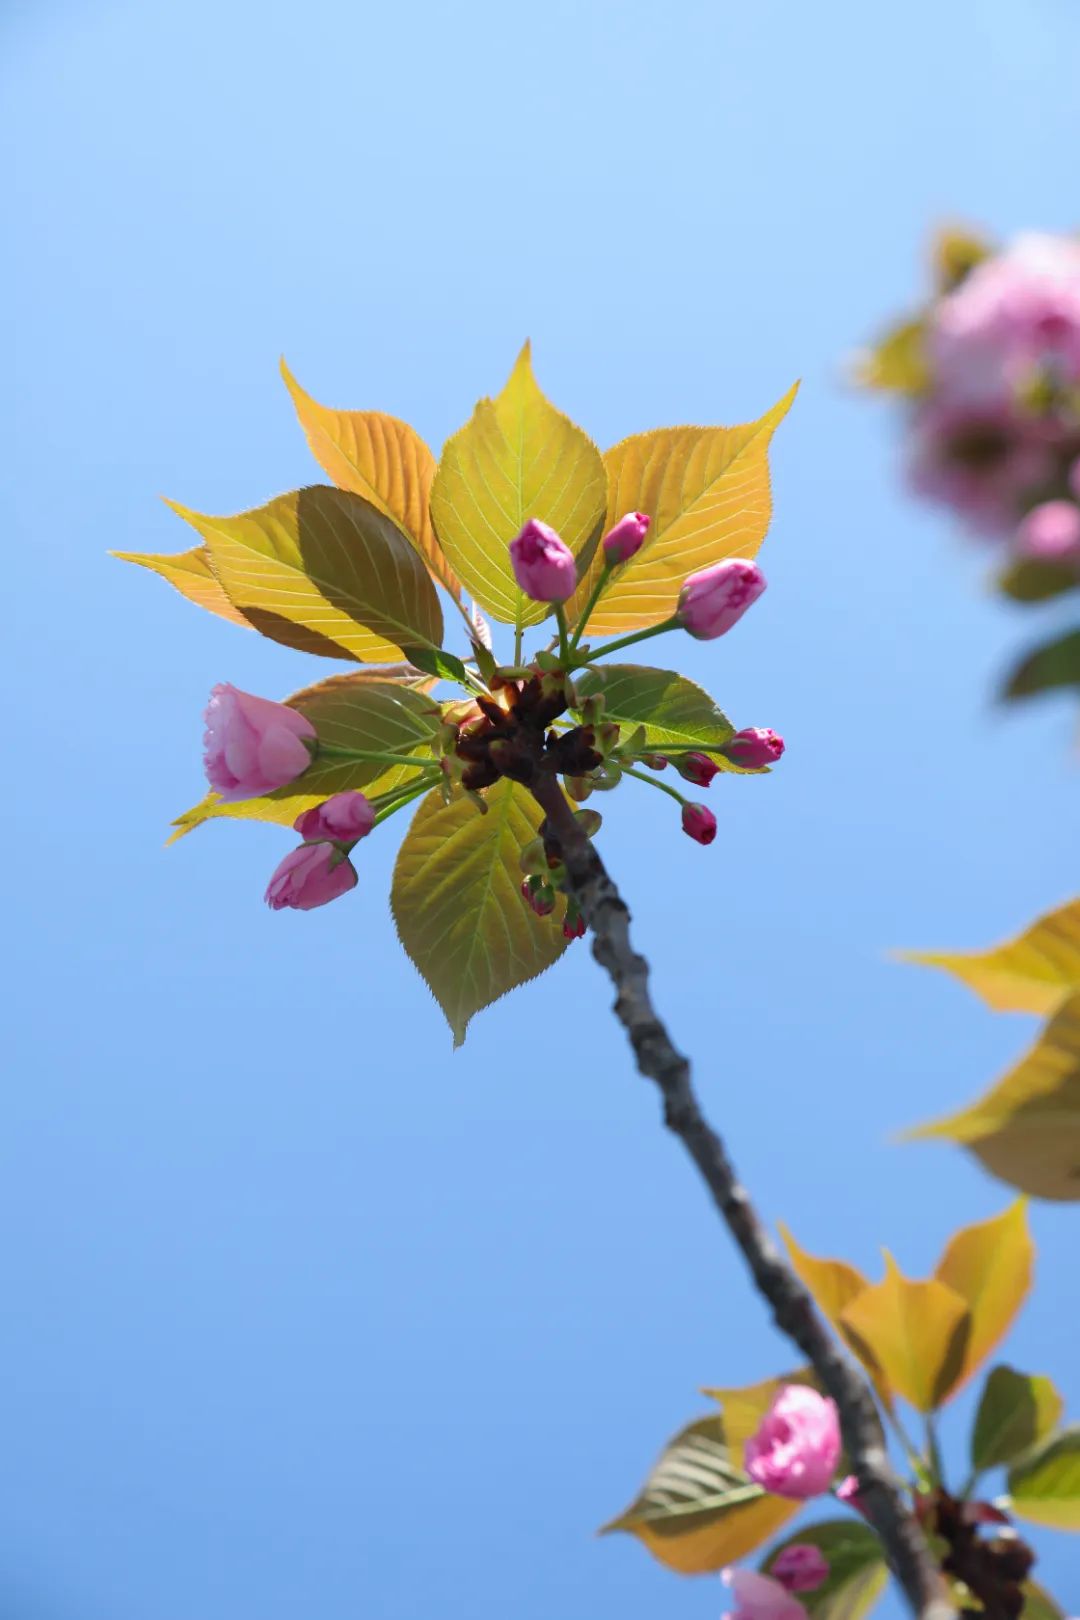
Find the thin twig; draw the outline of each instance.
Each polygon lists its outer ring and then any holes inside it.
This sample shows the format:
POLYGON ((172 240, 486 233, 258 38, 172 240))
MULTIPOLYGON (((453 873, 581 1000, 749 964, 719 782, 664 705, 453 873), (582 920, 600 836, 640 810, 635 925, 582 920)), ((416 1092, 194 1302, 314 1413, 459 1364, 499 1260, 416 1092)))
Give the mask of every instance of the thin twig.
POLYGON ((917 1620, 955 1620, 955 1612, 921 1530, 905 1503, 902 1486, 891 1466, 874 1398, 868 1385, 840 1349, 818 1315, 809 1292, 781 1256, 738 1179, 721 1140, 705 1119, 691 1084, 689 1064, 673 1044, 651 1001, 647 962, 633 950, 629 933, 630 913, 587 836, 578 825, 554 774, 540 769, 527 784, 546 815, 545 834, 560 846, 567 873, 567 886, 592 932, 594 957, 610 976, 617 993, 614 1009, 631 1042, 640 1072, 657 1084, 663 1099, 665 1123, 691 1155, 777 1324, 806 1357, 837 1406, 844 1442, 858 1479, 861 1503, 880 1537, 889 1564, 917 1620))

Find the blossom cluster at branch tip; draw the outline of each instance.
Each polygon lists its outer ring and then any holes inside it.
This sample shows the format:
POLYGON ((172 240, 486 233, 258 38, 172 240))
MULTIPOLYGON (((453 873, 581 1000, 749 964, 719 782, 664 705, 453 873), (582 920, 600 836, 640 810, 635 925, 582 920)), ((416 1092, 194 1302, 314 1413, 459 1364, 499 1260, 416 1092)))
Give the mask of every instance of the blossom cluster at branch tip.
POLYGON ((676 612, 677 621, 696 639, 712 640, 728 632, 766 589, 766 581, 758 565, 748 559, 730 558, 687 577, 680 591, 676 612))
POLYGON ((308 743, 315 743, 316 729, 307 718, 288 706, 246 693, 225 682, 214 686, 205 712, 204 763, 207 779, 222 800, 232 802, 259 797, 293 781, 306 770, 312 759, 308 743))
POLYGON ((778 1391, 758 1430, 745 1444, 745 1468, 751 1479, 773 1494, 803 1500, 824 1493, 831 1484, 841 1453, 841 1436, 835 1403, 807 1385, 787 1384, 778 1391))
POLYGON ((722 1581, 729 1587, 735 1607, 725 1613, 724 1620, 808 1620, 806 1609, 785 1586, 771 1576, 745 1569, 729 1568, 722 1571, 722 1581))
POLYGON ((629 560, 641 549, 651 525, 649 514, 635 511, 626 514, 603 536, 602 545, 605 558, 609 566, 616 566, 629 560))
POLYGON ((530 519, 509 546, 513 572, 519 588, 533 600, 560 604, 573 595, 577 581, 576 565, 573 553, 552 526, 536 519, 530 519))

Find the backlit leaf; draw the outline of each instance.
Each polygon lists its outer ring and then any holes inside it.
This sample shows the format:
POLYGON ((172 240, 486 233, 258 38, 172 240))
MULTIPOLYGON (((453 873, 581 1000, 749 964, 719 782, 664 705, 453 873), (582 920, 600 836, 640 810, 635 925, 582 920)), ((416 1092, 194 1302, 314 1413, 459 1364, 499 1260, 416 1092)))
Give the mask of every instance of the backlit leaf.
POLYGON ((1003 690, 1003 697, 1012 701, 1058 689, 1080 689, 1080 630, 1073 630, 1044 644, 1028 653, 1013 670, 1003 690))
POLYGON ((437 579, 456 596, 461 591, 437 540, 430 514, 430 491, 436 468, 435 457, 417 433, 405 422, 380 412, 334 410, 321 405, 303 390, 282 359, 281 372, 315 458, 338 487, 360 495, 391 519, 410 539, 437 579))
POLYGON ((854 380, 862 387, 912 396, 922 393, 929 384, 929 369, 925 346, 925 319, 919 317, 902 322, 891 329, 875 344, 855 357, 854 380))
POLYGON ((468 1022, 477 1011, 547 969, 567 947, 561 930, 562 899, 552 917, 538 918, 521 897, 520 853, 537 836, 542 814, 525 790, 504 779, 486 793, 487 814, 461 794, 445 805, 438 791, 424 799, 398 854, 390 901, 401 942, 442 1008, 453 1031, 455 1047, 462 1044, 468 1022))
POLYGON ((393 522, 367 501, 351 493, 316 485, 277 498, 262 507, 231 517, 205 516, 171 504, 205 538, 215 572, 233 602, 255 626, 273 639, 322 655, 371 662, 393 660, 406 646, 441 645, 442 615, 433 583, 417 552, 393 522))
POLYGON ((1013 940, 984 952, 960 953, 905 952, 903 959, 949 971, 976 992, 994 1010, 1050 1014, 1070 989, 1080 989, 1080 900, 1074 900, 1042 916, 1013 940))
MULTIPOLYGON (((372 679, 366 670, 331 678, 294 694, 286 703, 305 715, 315 727, 320 741, 328 746, 421 757, 426 763, 435 764, 429 747, 441 720, 439 705, 414 685, 372 679)), ((332 794, 358 788, 373 796, 417 778, 415 767, 316 755, 307 771, 295 781, 265 797, 224 803, 213 792, 176 820, 171 843, 205 821, 216 818, 251 819, 291 826, 297 817, 332 794)))
POLYGON ((735 732, 732 723, 703 688, 675 672, 643 666, 604 663, 581 671, 574 679, 576 688, 583 698, 601 692, 605 699, 605 719, 621 724, 629 731, 639 725, 645 726, 645 747, 662 753, 667 748, 693 748, 710 754, 720 768, 738 774, 763 774, 736 766, 716 752, 735 732))
POLYGON ((211 568, 208 549, 200 545, 180 554, 148 554, 113 552, 116 557, 145 567, 160 575, 181 594, 198 605, 232 622, 249 627, 249 622, 231 601, 211 568))
MULTIPOLYGON (((661 622, 673 613, 683 580, 690 574, 729 557, 753 558, 763 541, 772 514, 767 453, 772 434, 789 409, 797 390, 797 384, 758 421, 733 427, 673 427, 630 436, 604 455, 608 483, 607 510, 613 519, 635 509, 648 513, 653 523, 642 550, 618 572, 588 621, 587 635, 620 634, 661 622)), ((603 561, 599 552, 569 607, 572 620, 580 613, 603 561)))
POLYGON ((757 1430, 780 1390, 788 1385, 800 1384, 818 1388, 818 1382, 811 1368, 803 1367, 789 1373, 776 1376, 748 1386, 707 1388, 701 1391, 721 1405, 726 1441, 738 1466, 744 1467, 745 1443, 757 1430))
POLYGON ((1008 1475, 1008 1487, 1014 1515, 1030 1522, 1062 1530, 1080 1531, 1080 1425, 1072 1425, 1058 1432, 1032 1454, 1013 1466, 1008 1475))
POLYGON ((682 1574, 714 1572, 749 1555, 789 1520, 801 1504, 768 1494, 749 1480, 735 1462, 727 1443, 722 1416, 714 1416, 692 1423, 673 1438, 652 1469, 641 1492, 625 1512, 603 1527, 602 1533, 623 1531, 635 1534, 661 1563, 682 1574))
POLYGON ((1073 993, 1063 1003, 1025 1056, 982 1098, 960 1113, 907 1132, 909 1139, 944 1138, 961 1144, 979 1159, 989 1172, 1023 1192, 1054 1201, 1080 1200, 1080 993, 1073 993))
POLYGON ((1006 1333, 1030 1289, 1035 1248, 1029 1232, 1025 1201, 1019 1200, 997 1216, 962 1229, 950 1239, 933 1275, 965 1299, 972 1313, 971 1332, 954 1382, 941 1398, 954 1394, 1006 1333))
POLYGON ((890 1387, 922 1412, 934 1411, 955 1381, 971 1330, 972 1315, 962 1296, 938 1280, 911 1280, 903 1276, 890 1256, 886 1255, 886 1277, 853 1299, 840 1313, 840 1327, 855 1353, 869 1352, 869 1365, 880 1367, 890 1387))
POLYGON ((605 511, 605 476, 599 451, 587 435, 549 402, 537 386, 531 367, 530 348, 526 343, 501 394, 480 400, 469 422, 446 442, 432 488, 431 510, 439 541, 457 575, 484 609, 500 621, 524 627, 539 622, 551 612, 549 604, 533 602, 517 588, 507 549, 527 519, 538 518, 554 527, 576 556, 596 537, 605 511))
MULTIPOLYGON (((837 1330, 843 1332, 840 1315, 848 1305, 871 1286, 867 1278, 853 1266, 841 1260, 816 1258, 801 1248, 788 1228, 781 1222, 779 1228, 793 1267, 823 1313, 837 1330)), ((891 1395, 883 1369, 875 1361, 868 1346, 863 1345, 861 1357, 884 1404, 890 1407, 891 1395)))
POLYGON ((949 225, 937 230, 932 245, 931 259, 935 282, 939 292, 947 293, 959 285, 976 266, 990 256, 995 250, 991 242, 966 227, 949 225))
POLYGON ((810 1620, 863 1620, 872 1610, 887 1584, 888 1572, 879 1539, 868 1526, 854 1519, 845 1518, 811 1524, 794 1532, 771 1550, 760 1567, 765 1574, 771 1573, 780 1554, 789 1546, 808 1544, 818 1549, 828 1562, 829 1572, 824 1582, 814 1590, 797 1594, 810 1620))
POLYGON ((1041 1586, 1029 1581, 1024 1587, 1025 1605, 1022 1612, 1021 1620, 1066 1620, 1066 1612, 1041 1586))
POLYGON ((971 1453, 973 1467, 979 1471, 1011 1463, 1047 1437, 1059 1422, 1063 1408, 1063 1399, 1049 1378, 1021 1373, 1007 1366, 997 1366, 990 1372, 981 1396, 972 1434, 971 1453))
POLYGON ((1048 600, 1080 586, 1080 575, 1074 565, 1031 558, 1022 558, 1011 561, 998 576, 997 584, 1002 593, 1019 602, 1034 603, 1048 600))

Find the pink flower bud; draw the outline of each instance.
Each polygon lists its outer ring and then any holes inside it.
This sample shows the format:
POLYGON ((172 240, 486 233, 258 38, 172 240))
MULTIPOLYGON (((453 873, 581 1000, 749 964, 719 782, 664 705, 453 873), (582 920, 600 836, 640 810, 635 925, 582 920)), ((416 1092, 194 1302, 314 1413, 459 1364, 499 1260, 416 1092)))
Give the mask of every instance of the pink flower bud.
POLYGON ((642 762, 650 769, 654 771, 661 771, 667 768, 668 761, 667 757, 660 754, 647 754, 642 756, 642 762))
POLYGON ((294 780, 306 770, 313 756, 303 739, 315 740, 317 731, 308 719, 290 707, 246 693, 226 683, 214 686, 205 712, 204 767, 211 786, 224 800, 232 802, 262 796, 294 780))
POLYGON ((771 1577, 749 1570, 730 1568, 722 1571, 722 1580, 730 1589, 736 1607, 727 1613, 724 1620, 808 1620, 807 1611, 784 1587, 771 1577))
POLYGON ((708 845, 714 840, 717 830, 717 820, 708 807, 699 803, 686 803, 682 809, 682 827, 684 832, 701 844, 708 845))
POLYGON ((1040 504, 1027 513, 1018 526, 1015 538, 1015 550, 1020 556, 1049 562, 1058 561, 1080 560, 1080 506, 1069 500, 1054 500, 1040 504))
POLYGON ((829 1487, 840 1456, 841 1438, 835 1403, 808 1386, 792 1384, 781 1388, 756 1433, 745 1445, 745 1467, 749 1477, 771 1493, 802 1500, 822 1493, 829 1487))
POLYGON ((707 788, 713 779, 719 772, 719 767, 706 755, 700 752, 691 752, 681 757, 675 756, 674 762, 679 773, 684 779, 696 785, 707 788))
POLYGON ((688 577, 682 587, 677 604, 677 615, 684 628, 697 639, 714 639, 728 632, 766 588, 766 581, 756 563, 743 559, 728 559, 688 577))
POLYGON ((757 770, 773 764, 783 755, 785 747, 782 737, 770 729, 751 727, 738 731, 719 751, 731 762, 747 769, 757 770))
POLYGON ((576 906, 570 902, 563 924, 563 936, 570 941, 583 937, 586 931, 585 920, 576 906))
POLYGON ((329 840, 345 843, 354 843, 370 833, 375 823, 375 810, 364 794, 357 790, 348 790, 337 794, 300 815, 294 822, 294 828, 306 842, 329 840))
POLYGON ((819 1548, 811 1543, 793 1543, 782 1550, 773 1562, 769 1574, 788 1592, 812 1591, 822 1585, 829 1575, 830 1565, 819 1548))
POLYGON ((553 528, 539 520, 530 519, 509 547, 514 576, 520 589, 532 599, 544 602, 563 602, 572 595, 576 587, 576 566, 573 554, 553 528))
POLYGON ((521 886, 522 897, 538 917, 546 917, 554 910, 556 897, 553 888, 537 875, 525 879, 521 886))
POLYGON ((604 553, 608 564, 612 566, 626 562, 638 552, 644 542, 652 520, 646 513, 630 512, 621 518, 605 535, 602 542, 604 553))
POLYGON ((286 856, 272 875, 265 896, 266 901, 273 910, 288 908, 307 910, 323 905, 352 889, 357 884, 357 874, 348 859, 342 856, 332 843, 320 842, 303 845, 286 856))

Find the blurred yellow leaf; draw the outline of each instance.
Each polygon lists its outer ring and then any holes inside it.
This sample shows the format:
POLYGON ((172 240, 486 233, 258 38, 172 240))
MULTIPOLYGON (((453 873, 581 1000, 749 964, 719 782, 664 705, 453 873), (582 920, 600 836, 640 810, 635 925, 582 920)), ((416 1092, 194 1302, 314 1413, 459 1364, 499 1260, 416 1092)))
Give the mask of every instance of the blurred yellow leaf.
POLYGON ((933 1275, 963 1298, 972 1312, 972 1327, 953 1383, 941 1395, 942 1401, 956 1392, 1005 1334, 1030 1290, 1035 1249, 1028 1227, 1025 1200, 1018 1200, 998 1216, 960 1230, 949 1241, 933 1275))
POLYGON ((682 1574, 714 1572, 747 1556, 783 1526, 803 1504, 766 1493, 748 1479, 733 1459, 721 1415, 691 1423, 671 1440, 655 1464, 638 1496, 625 1512, 602 1528, 601 1534, 622 1531, 634 1534, 663 1565, 682 1574))
MULTIPOLYGON (((768 450, 772 435, 795 399, 797 384, 758 421, 733 427, 672 427, 630 436, 605 453, 607 510, 612 520, 633 509, 648 513, 653 523, 643 548, 616 575, 589 619, 586 634, 617 635, 661 622, 674 612, 681 585, 688 575, 730 557, 754 558, 767 532, 771 514, 768 450)), ((568 609, 572 620, 579 615, 602 565, 602 553, 598 552, 568 609)))
POLYGON ((987 951, 966 953, 903 952, 904 960, 943 969, 971 988, 994 1010, 1049 1014, 1070 989, 1080 989, 1080 900, 1074 900, 1040 917, 1017 937, 987 951))
POLYGON ((1008 1474, 1008 1487, 1014 1514, 1030 1522, 1067 1531, 1080 1531, 1080 1426, 1072 1425, 1052 1436, 1036 1451, 1015 1464, 1008 1474))
POLYGON ((1080 994, 1068 996, 1025 1056, 982 1098, 959 1113, 908 1132, 908 1139, 942 1138, 962 1144, 979 1159, 989 1172, 1021 1191, 1049 1200, 1074 1201, 1080 1198, 1080 994))
POLYGON ((469 422, 446 442, 431 491, 431 511, 440 544, 456 573, 479 604, 496 619, 522 627, 538 623, 550 614, 550 604, 531 601, 516 587, 508 547, 527 519, 536 518, 553 526, 577 557, 599 532, 605 510, 605 476, 599 451, 586 434, 548 401, 534 380, 529 343, 523 347, 504 390, 494 399, 482 398, 469 422))
POLYGON ((411 646, 440 646, 443 618, 433 583, 417 552, 394 523, 369 502, 351 493, 324 486, 313 486, 278 497, 262 507, 230 517, 210 517, 169 502, 206 540, 214 570, 232 601, 257 628, 272 639, 321 655, 370 662, 393 660, 411 646))
POLYGON ((803 1367, 791 1373, 770 1378, 748 1386, 706 1388, 701 1392, 720 1403, 722 1410, 726 1442, 739 1466, 743 1467, 745 1443, 757 1430, 780 1390, 789 1384, 804 1384, 818 1389, 818 1380, 810 1367, 803 1367))
MULTIPOLYGON (((841 1316, 845 1308, 871 1286, 867 1278, 854 1267, 841 1260, 816 1258, 801 1248, 790 1231, 783 1223, 779 1223, 779 1230, 786 1246, 794 1270, 812 1295, 818 1306, 835 1328, 842 1332, 841 1316)), ((880 1398, 887 1407, 891 1407, 891 1393, 883 1369, 874 1359, 868 1348, 864 1346, 860 1356, 872 1378, 880 1398)))
POLYGON ((946 225, 936 232, 931 245, 931 261, 935 282, 939 292, 948 293, 960 284, 975 266, 991 255, 993 248, 988 240, 965 227, 946 225))
POLYGON ((809 1620, 861 1620, 870 1613, 888 1581, 888 1568, 884 1560, 881 1541, 870 1528, 851 1517, 838 1520, 820 1522, 801 1527, 771 1549, 760 1567, 763 1573, 771 1573, 780 1555, 792 1545, 811 1545, 823 1553, 829 1572, 818 1587, 798 1595, 809 1620))
POLYGON ((971 1313, 962 1296, 938 1280, 914 1281, 904 1277, 887 1253, 885 1280, 863 1291, 842 1310, 839 1325, 855 1353, 880 1367, 890 1387, 924 1413, 935 1409, 954 1382, 962 1362, 972 1323, 971 1313))
POLYGON ((856 355, 853 369, 855 382, 862 387, 912 396, 922 393, 929 384, 929 370, 925 347, 925 318, 920 316, 902 322, 892 328, 874 345, 856 355))
POLYGON ((520 851, 537 837, 542 813, 528 793, 504 778, 486 793, 487 814, 460 793, 447 806, 437 790, 424 799, 401 847, 393 876, 391 907, 402 945, 435 996, 453 1030, 455 1047, 462 1045, 470 1017, 515 987, 537 976, 556 961, 567 946, 559 923, 564 910, 561 897, 554 915, 539 919, 521 897, 520 851))
POLYGON ((212 570, 207 546, 200 545, 180 554, 148 554, 113 552, 114 557, 143 566, 160 575, 181 594, 198 605, 232 622, 248 627, 250 623, 231 601, 212 570))
POLYGON ((282 358, 281 372, 314 456, 337 486, 363 497, 397 524, 411 541, 439 581, 456 596, 461 591, 436 537, 429 510, 430 492, 436 468, 435 457, 417 433, 405 422, 380 412, 334 410, 317 403, 295 379, 282 358))

